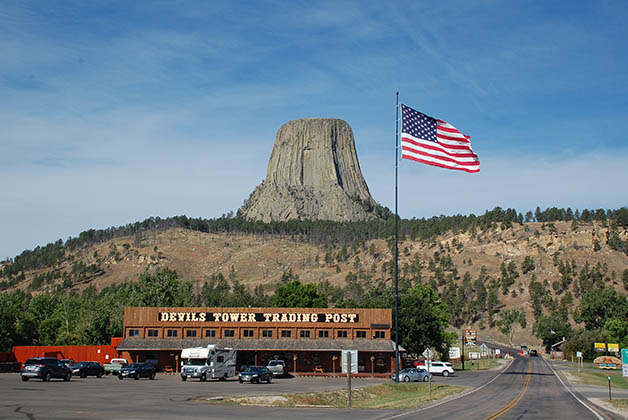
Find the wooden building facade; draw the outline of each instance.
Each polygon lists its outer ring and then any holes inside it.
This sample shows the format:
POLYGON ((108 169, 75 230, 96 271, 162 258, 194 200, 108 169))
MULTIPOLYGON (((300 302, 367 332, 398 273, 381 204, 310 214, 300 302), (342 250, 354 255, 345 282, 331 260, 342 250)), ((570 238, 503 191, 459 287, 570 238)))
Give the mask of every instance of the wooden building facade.
POLYGON ((178 371, 180 364, 180 352, 184 348, 214 344, 238 350, 238 370, 247 365, 266 365, 270 359, 284 359, 289 372, 295 374, 313 373, 332 374, 341 372, 341 351, 346 350, 357 350, 359 373, 375 375, 388 374, 394 370, 395 343, 391 340, 392 309, 296 308, 176 308, 154 307, 126 307, 124 313, 124 337, 118 348, 121 355, 131 361, 153 361, 160 369, 178 371))

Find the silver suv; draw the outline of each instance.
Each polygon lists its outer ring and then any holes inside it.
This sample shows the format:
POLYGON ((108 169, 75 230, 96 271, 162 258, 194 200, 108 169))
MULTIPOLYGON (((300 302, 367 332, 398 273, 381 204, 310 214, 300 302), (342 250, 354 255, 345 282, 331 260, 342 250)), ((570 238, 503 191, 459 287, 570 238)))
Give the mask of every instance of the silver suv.
POLYGON ((270 360, 268 363, 267 368, 272 372, 274 376, 282 376, 286 374, 286 369, 285 362, 282 360, 270 360))

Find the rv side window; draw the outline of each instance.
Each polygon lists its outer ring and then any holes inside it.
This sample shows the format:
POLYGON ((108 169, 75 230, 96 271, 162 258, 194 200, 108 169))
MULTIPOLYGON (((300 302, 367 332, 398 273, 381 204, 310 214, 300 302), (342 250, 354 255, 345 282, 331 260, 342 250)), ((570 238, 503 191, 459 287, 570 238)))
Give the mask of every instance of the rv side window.
POLYGON ((217 362, 219 363, 223 363, 224 361, 224 356, 218 356, 217 358, 217 362))

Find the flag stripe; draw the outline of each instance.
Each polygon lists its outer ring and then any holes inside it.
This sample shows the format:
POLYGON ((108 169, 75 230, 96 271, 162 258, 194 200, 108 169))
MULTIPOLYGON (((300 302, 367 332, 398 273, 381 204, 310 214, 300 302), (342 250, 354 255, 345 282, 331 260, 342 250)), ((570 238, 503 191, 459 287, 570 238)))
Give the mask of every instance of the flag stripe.
POLYGON ((478 157, 472 150, 469 136, 463 134, 452 125, 444 121, 432 118, 402 104, 402 127, 401 144, 402 148, 401 157, 407 159, 443 168, 460 170, 472 173, 480 171, 480 162, 478 157))

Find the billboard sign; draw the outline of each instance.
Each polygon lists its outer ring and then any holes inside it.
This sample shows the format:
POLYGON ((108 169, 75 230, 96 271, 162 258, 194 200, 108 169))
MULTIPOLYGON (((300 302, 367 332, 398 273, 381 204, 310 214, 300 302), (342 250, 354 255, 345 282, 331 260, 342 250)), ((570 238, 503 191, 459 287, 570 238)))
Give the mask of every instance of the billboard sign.
POLYGON ((596 343, 598 342, 594 343, 594 350, 597 352, 605 352, 606 350, 606 343, 596 343))
POLYGON ((469 329, 470 330, 464 330, 464 343, 467 345, 476 345, 477 343, 477 330, 473 330, 469 329))
POLYGON ((610 352, 619 353, 619 345, 616 343, 608 343, 608 351, 610 352))

